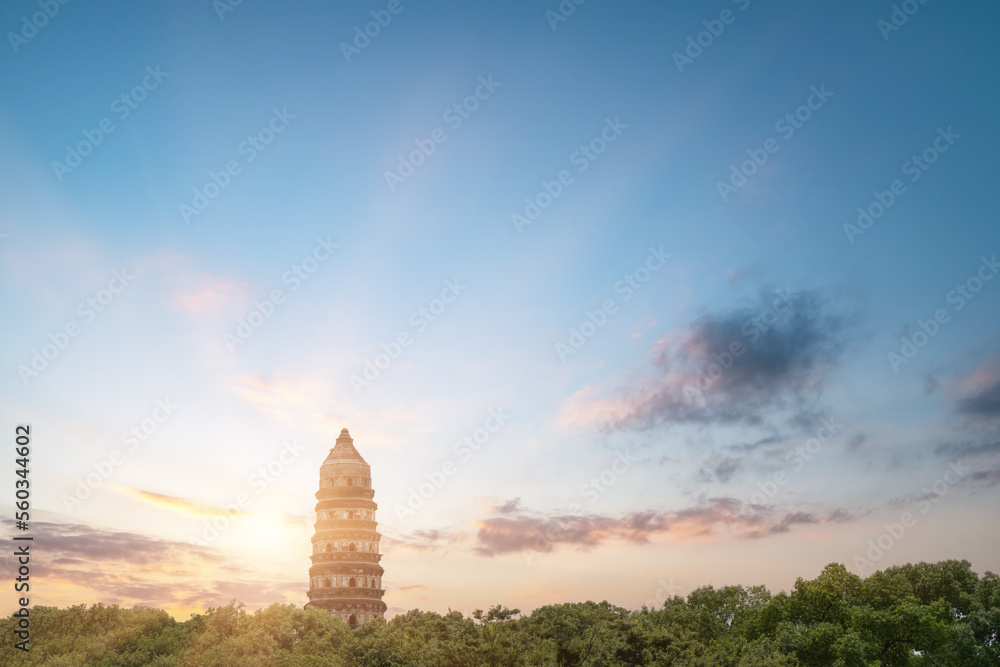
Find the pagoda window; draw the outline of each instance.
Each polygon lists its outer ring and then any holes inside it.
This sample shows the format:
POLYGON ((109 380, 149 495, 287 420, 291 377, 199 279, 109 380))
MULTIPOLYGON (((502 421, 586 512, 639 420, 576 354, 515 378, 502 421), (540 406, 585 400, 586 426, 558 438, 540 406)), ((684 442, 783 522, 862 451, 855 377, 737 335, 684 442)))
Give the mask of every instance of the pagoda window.
POLYGON ((357 550, 356 547, 355 543, 350 543, 348 550, 349 551, 353 552, 357 550))
POLYGON ((351 577, 349 580, 349 587, 356 587, 356 583, 355 578, 351 577))

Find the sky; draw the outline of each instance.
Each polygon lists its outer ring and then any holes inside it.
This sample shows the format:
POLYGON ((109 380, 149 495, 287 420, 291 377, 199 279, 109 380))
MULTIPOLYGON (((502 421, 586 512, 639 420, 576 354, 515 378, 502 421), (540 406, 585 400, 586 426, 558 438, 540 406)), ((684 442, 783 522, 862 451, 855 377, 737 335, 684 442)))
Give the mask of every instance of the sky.
MULTIPOLYGON (((689 3, 385 1, 48 3, 17 0, 0 7, 0 228, 0 413, 12 451, 16 425, 31 425, 32 604, 138 604, 164 608, 181 618, 236 599, 250 607, 305 602, 319 467, 344 427, 372 468, 389 616, 415 608, 438 611, 606 600, 632 610, 705 585, 764 584, 777 592, 837 561, 858 575, 905 562, 968 559, 977 572, 1000 570, 1000 278, 996 165, 1000 6, 990 2, 689 3)), ((15 462, 8 456, 2 505, 6 531, 13 534, 15 462)))

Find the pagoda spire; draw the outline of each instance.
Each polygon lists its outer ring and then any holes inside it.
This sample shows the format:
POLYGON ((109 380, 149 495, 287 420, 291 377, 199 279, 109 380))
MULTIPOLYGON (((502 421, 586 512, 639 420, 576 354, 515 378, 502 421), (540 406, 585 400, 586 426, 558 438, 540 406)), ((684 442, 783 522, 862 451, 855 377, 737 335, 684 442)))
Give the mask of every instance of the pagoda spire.
POLYGON ((347 428, 343 428, 335 442, 335 446, 331 450, 326 462, 341 460, 342 461, 359 461, 366 466, 369 465, 353 445, 353 440, 350 435, 347 428))

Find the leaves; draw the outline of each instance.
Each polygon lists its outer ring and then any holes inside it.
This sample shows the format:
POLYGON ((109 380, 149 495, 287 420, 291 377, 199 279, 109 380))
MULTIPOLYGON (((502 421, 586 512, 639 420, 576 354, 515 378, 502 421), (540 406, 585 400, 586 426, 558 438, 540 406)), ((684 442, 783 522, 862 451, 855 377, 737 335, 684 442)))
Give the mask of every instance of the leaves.
MULTIPOLYGON (((665 601, 661 609, 628 610, 605 601, 548 605, 522 617, 520 610, 498 604, 467 617, 451 609, 445 614, 413 610, 387 621, 378 619, 351 631, 339 619, 317 609, 278 604, 251 612, 236 601, 179 623, 162 610, 99 605, 59 609, 41 606, 31 609, 32 652, 0 651, 0 665, 149 667, 221 666, 334 667, 412 666, 457 667, 584 666, 787 667, 956 666, 984 667, 1000 665, 1000 577, 989 571, 979 578, 966 560, 893 566, 862 579, 839 564, 829 564, 814 580, 798 579, 791 592, 773 595, 761 586, 703 587, 665 601)), ((17 619, 0 619, 0 631, 11 637, 17 619)))

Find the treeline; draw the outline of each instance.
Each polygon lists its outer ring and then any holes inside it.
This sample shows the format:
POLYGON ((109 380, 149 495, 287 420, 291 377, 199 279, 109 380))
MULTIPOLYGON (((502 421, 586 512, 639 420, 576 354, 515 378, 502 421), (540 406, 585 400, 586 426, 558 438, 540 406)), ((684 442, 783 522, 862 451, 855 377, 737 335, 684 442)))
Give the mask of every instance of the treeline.
POLYGON ((704 587, 666 601, 661 608, 630 611, 605 602, 568 603, 543 607, 526 616, 500 605, 470 617, 454 611, 444 614, 414 610, 388 621, 372 621, 351 632, 341 621, 320 611, 277 604, 250 614, 236 602, 178 622, 162 610, 111 606, 37 607, 31 611, 31 653, 13 650, 15 618, 3 619, 2 665, 159 667, 178 666, 206 667, 407 666, 462 667, 540 665, 630 665, 758 667, 822 666, 857 667, 910 665, 982 667, 1000 666, 1000 579, 990 571, 980 578, 965 560, 892 567, 862 579, 837 564, 828 565, 815 580, 798 579, 791 593, 770 594, 763 586, 704 587))

